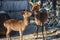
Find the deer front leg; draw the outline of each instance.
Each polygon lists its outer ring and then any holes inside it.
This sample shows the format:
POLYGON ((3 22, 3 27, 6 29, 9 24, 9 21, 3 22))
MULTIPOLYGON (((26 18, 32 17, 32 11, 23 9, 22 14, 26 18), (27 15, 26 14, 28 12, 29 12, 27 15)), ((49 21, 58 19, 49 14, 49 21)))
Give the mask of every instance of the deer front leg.
POLYGON ((43 40, 45 40, 43 28, 43 27, 42 25, 42 30, 43 40))
POLYGON ((20 40, 23 40, 23 32, 21 31, 19 31, 20 36, 20 40))
POLYGON ((46 27, 44 23, 44 28, 45 40, 46 40, 46 36, 47 38, 46 34, 47 35, 46 27))
POLYGON ((6 35, 7 40, 10 40, 10 35, 9 37, 10 30, 7 30, 6 35))
POLYGON ((39 28, 37 24, 36 31, 34 33, 34 38, 36 34, 36 37, 37 35, 36 40, 38 37, 38 32, 39 28))
POLYGON ((44 23, 43 22, 42 28, 43 40, 46 40, 46 37, 45 39, 47 32, 46 31, 46 27, 44 23))

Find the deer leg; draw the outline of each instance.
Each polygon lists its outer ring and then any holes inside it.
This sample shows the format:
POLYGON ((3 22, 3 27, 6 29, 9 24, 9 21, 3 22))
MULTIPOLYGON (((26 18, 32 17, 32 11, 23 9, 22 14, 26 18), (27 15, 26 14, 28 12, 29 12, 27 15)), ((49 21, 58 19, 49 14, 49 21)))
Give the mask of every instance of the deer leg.
POLYGON ((7 40, 10 40, 10 35, 9 37, 10 30, 7 30, 6 35, 7 40))
MULTIPOLYGON (((46 37, 47 31, 46 30, 46 26, 44 24, 44 31, 45 37, 46 37)), ((46 40, 46 38, 45 39, 46 40)))
POLYGON ((39 28, 37 24, 36 30, 34 36, 37 35, 36 40, 38 37, 38 32, 39 28))
POLYGON ((23 40, 23 32, 21 31, 19 31, 20 36, 20 40, 23 40))
POLYGON ((42 25, 42 30, 43 40, 45 40, 44 36, 43 27, 42 25))
POLYGON ((45 39, 47 32, 46 31, 46 27, 44 23, 43 24, 42 32, 43 36, 43 40, 46 40, 46 37, 45 39), (44 36, 45 33, 45 38, 44 36))
POLYGON ((38 39, 38 32, 39 28, 38 25, 36 31, 37 37, 38 39))

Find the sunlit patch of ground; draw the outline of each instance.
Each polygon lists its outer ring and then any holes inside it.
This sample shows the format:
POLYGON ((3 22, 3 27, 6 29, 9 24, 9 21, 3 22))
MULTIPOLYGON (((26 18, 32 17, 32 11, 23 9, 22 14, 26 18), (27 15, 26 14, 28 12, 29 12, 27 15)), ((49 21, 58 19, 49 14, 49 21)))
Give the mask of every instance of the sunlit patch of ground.
MULTIPOLYGON (((23 39, 26 40, 42 40, 42 33, 41 29, 42 29, 40 26, 38 37, 38 39, 34 39, 37 37, 35 36, 34 38, 34 32, 36 29, 36 25, 34 24, 29 24, 28 29, 27 27, 23 34, 23 39)), ((49 40, 60 40, 60 29, 56 31, 54 30, 56 29, 50 29, 47 27, 48 30, 47 31, 46 39, 49 40)), ((16 32, 12 32, 11 40, 19 40, 19 33, 18 32, 14 33, 16 32)), ((0 38, 0 40, 6 40, 5 36, 4 38, 0 38)))
MULTIPOLYGON (((60 30, 58 30, 58 31, 54 33, 50 33, 50 34, 49 33, 49 32, 46 33, 49 34, 49 35, 47 35, 47 38, 46 36, 47 40, 60 40, 60 30)), ((39 38, 37 39, 35 39, 34 34, 23 35, 23 39, 26 40, 42 40, 42 34, 43 33, 39 32, 39 38)), ((19 40, 19 36, 15 36, 17 37, 11 37, 11 40, 19 40)), ((1 38, 0 40, 6 40, 6 38, 1 38)))

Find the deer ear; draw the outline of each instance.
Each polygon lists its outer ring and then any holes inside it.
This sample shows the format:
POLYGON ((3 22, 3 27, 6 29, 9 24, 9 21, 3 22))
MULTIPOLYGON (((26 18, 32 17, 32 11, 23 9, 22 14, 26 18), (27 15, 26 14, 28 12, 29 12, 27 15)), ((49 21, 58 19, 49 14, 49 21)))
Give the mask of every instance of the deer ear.
POLYGON ((40 1, 36 2, 39 4, 40 4, 40 1))
POLYGON ((29 4, 33 5, 32 1, 31 3, 30 1, 29 4))

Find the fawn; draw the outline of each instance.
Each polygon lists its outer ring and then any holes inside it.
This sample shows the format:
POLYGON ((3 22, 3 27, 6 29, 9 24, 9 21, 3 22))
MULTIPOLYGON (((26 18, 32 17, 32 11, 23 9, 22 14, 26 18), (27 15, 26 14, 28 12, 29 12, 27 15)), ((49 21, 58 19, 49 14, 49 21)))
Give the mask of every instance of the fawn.
POLYGON ((34 3, 30 2, 29 2, 32 6, 32 11, 34 12, 35 22, 37 24, 36 31, 37 38, 38 38, 38 34, 39 26, 42 26, 42 30, 43 40, 45 40, 44 33, 45 31, 46 33, 46 29, 45 22, 47 21, 48 15, 47 17, 47 12, 44 8, 40 8, 40 1, 34 3))
POLYGON ((29 21, 28 17, 31 16, 32 13, 28 11, 23 11, 22 14, 24 18, 23 20, 19 20, 11 19, 5 21, 4 23, 4 27, 8 29, 7 30, 6 34, 7 40, 10 40, 9 35, 9 33, 12 31, 10 30, 19 31, 20 36, 20 40, 23 40, 23 32, 27 26, 28 25, 28 21, 29 21))

